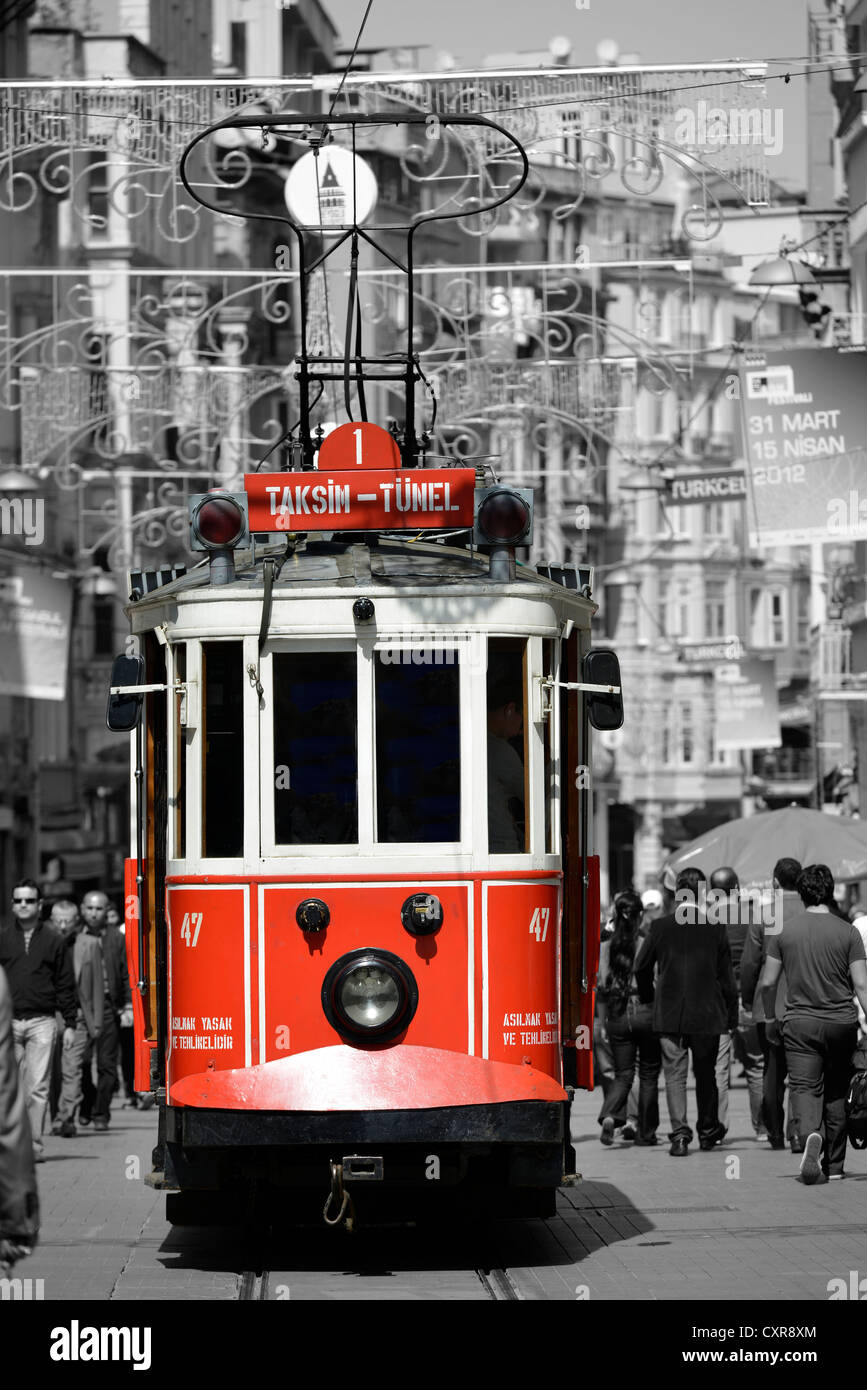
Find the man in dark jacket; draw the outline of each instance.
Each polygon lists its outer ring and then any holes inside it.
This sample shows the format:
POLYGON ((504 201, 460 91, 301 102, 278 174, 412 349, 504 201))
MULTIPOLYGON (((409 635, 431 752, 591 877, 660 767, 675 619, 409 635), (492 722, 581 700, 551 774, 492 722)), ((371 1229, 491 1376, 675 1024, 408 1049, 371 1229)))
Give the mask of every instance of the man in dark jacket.
MULTIPOLYGON (((738 1029, 732 1034, 722 1033, 716 1063, 716 1080, 718 1091, 718 1116, 721 1127, 727 1131, 732 1056, 743 1065, 748 1087, 751 1119, 756 1138, 765 1137, 766 1132, 762 1117, 764 1063, 757 1031, 750 1016, 745 1013, 739 1016, 738 1029)), ((741 894, 738 876, 730 866, 715 870, 710 877, 711 890, 723 895, 721 902, 709 903, 709 912, 724 924, 729 942, 736 988, 740 989, 740 970, 746 936, 754 917, 761 917, 760 905, 750 893, 741 894)))
MULTIPOLYGON (((784 1102, 787 1064, 780 1026, 785 1016, 787 993, 785 973, 778 976, 774 1010, 770 1018, 766 1015, 762 992, 757 988, 771 937, 781 934, 786 919, 802 912, 804 907, 794 886, 801 871, 801 864, 789 856, 777 861, 773 869, 774 922, 769 926, 760 921, 751 922, 743 950, 740 979, 741 997, 744 1008, 752 1012, 764 1058, 763 1081, 763 1114, 771 1148, 779 1150, 785 1148, 784 1127, 784 1102)), ((791 1122, 788 1136, 793 1152, 803 1152, 804 1137, 799 1136, 791 1122)))
POLYGON ((79 1112, 79 1122, 87 1125, 92 1118, 95 1130, 106 1130, 109 1124, 111 1100, 117 1085, 117 1073, 120 1039, 120 1017, 122 1010, 132 1012, 124 938, 116 928, 107 926, 108 897, 103 892, 93 891, 86 894, 82 904, 82 916, 86 931, 98 939, 101 947, 104 978, 103 1021, 98 1037, 89 1039, 85 1051, 82 1080, 83 1097, 79 1112), (95 1047, 97 1060, 97 1084, 94 1089, 90 1066, 95 1047))
POLYGON ((12 897, 15 924, 0 931, 0 965, 6 970, 13 1003, 13 1034, 30 1124, 35 1161, 44 1160, 42 1134, 47 1112, 52 1058, 55 1040, 55 1010, 60 1011, 65 1025, 63 1045, 68 1048, 74 1041, 77 1004, 72 965, 64 939, 49 925, 41 921, 39 888, 32 879, 24 879, 15 886, 12 897))
POLYGON ((12 1025, 13 1017, 12 998, 4 970, 0 967, 0 1277, 5 1277, 16 1261, 31 1253, 39 1232, 39 1201, 36 1183, 32 1141, 25 1100, 15 1056, 12 1025))
POLYGON ((725 924, 707 920, 705 878, 700 870, 691 868, 681 871, 677 878, 674 914, 657 919, 650 928, 635 964, 636 983, 642 1002, 654 1002, 653 1027, 660 1036, 671 1129, 671 1156, 685 1156, 693 1136, 687 1121, 686 1086, 690 1051, 692 1056, 696 1088, 700 1149, 709 1150, 725 1136, 718 1121, 715 1064, 721 1033, 738 1025, 738 1000, 725 924), (654 995, 654 966, 659 970, 654 995))

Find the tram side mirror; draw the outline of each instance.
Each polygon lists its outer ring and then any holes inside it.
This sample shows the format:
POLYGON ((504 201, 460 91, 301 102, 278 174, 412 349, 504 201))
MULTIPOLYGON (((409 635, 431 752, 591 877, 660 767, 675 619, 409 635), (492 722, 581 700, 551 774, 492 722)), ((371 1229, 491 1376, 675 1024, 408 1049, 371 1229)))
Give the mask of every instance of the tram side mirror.
MULTIPOLYGON (((622 692, 614 694, 586 692, 589 723, 595 730, 610 731, 622 728, 624 721, 622 692)), ((609 650, 598 649, 589 651, 583 661, 583 683, 621 687, 619 661, 617 655, 609 650)))
MULTIPOLYGON (((138 725, 141 717, 143 697, 141 694, 113 694, 109 693, 106 717, 107 726, 111 731, 124 732, 132 732, 138 725)), ((144 670, 144 659, 140 656, 133 657, 120 655, 113 661, 110 683, 110 687, 142 685, 144 670)))

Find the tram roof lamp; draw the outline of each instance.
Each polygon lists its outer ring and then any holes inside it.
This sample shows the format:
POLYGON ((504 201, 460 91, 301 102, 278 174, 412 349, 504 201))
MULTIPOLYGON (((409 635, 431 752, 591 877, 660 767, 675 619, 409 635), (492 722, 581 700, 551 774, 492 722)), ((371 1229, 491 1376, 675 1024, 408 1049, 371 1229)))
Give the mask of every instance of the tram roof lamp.
POLYGON ((206 549, 234 547, 244 535, 246 521, 244 510, 235 499, 227 495, 209 495, 194 507, 191 516, 191 527, 194 537, 206 549))
POLYGON ((758 264, 752 272, 748 282, 750 286, 781 287, 803 285, 813 285, 817 283, 809 266, 804 262, 784 254, 758 264))
POLYGON ((250 544, 246 493, 231 493, 224 489, 213 489, 207 493, 194 495, 189 499, 190 535, 190 549, 209 552, 210 564, 210 582, 215 586, 231 583, 235 579, 234 549, 250 544))
POLYGON ((531 537, 533 515, 532 494, 530 490, 499 486, 476 490, 476 507, 475 540, 479 544, 512 546, 528 543, 531 537))

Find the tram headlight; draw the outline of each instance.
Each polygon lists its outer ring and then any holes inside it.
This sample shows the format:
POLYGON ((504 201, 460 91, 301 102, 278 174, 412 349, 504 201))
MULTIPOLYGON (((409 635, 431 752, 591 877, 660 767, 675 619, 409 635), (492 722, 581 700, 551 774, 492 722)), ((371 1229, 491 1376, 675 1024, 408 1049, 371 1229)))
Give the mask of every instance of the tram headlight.
POLYGON ((411 971, 399 957, 384 951, 363 949, 349 953, 338 960, 327 973, 322 990, 323 1007, 329 1020, 338 1031, 356 1039, 384 1040, 394 1036, 408 1025, 416 1010, 418 999, 418 989, 411 971))
POLYGON ((528 544, 532 539, 533 503, 532 490, 505 486, 496 486, 477 490, 474 537, 478 544, 511 546, 528 544))
POLYGON ((380 966, 362 964, 349 971, 341 982, 338 992, 339 1006, 349 1021, 357 1026, 367 1028, 380 1028, 392 1022, 401 1005, 401 990, 394 976, 380 966))
POLYGON ((235 549, 249 542, 246 495, 217 489, 209 493, 193 495, 190 500, 190 543, 193 550, 216 550, 235 549))

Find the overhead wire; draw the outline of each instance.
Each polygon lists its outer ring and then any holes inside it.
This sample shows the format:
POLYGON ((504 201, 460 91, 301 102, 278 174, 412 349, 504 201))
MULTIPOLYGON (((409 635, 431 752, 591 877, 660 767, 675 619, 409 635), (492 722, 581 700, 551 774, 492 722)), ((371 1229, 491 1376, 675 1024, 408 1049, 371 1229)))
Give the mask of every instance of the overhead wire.
MULTIPOLYGON (((548 99, 479 109, 479 114, 519 112, 554 106, 564 108, 610 104, 613 98, 621 100, 637 97, 668 96, 685 92, 717 89, 724 85, 740 85, 744 82, 754 81, 757 85, 781 80, 788 84, 793 77, 808 77, 816 73, 852 72, 853 64, 867 56, 864 50, 848 55, 848 62, 836 67, 831 58, 815 58, 811 55, 736 60, 746 73, 752 67, 781 64, 804 60, 810 65, 799 71, 776 74, 763 73, 755 78, 722 75, 715 80, 697 83, 686 83, 666 87, 614 92, 594 97, 567 98, 562 95, 548 99)), ((331 118, 353 64, 374 0, 368 2, 349 58, 331 102, 324 129, 331 118)), ((715 396, 745 338, 741 337, 708 394, 681 429, 686 428, 715 396)), ((787 254, 803 249, 822 237, 831 228, 851 219, 867 202, 860 204, 842 217, 830 220, 812 236, 788 249, 787 254)), ((34 106, 24 102, 3 103, 6 110, 31 111, 45 116, 72 115, 77 113, 62 107, 46 111, 45 106, 34 106)), ((161 114, 157 117, 140 116, 142 125, 171 126, 181 126, 188 130, 191 122, 174 120, 161 114)), ((323 270, 326 327, 330 353, 331 329, 327 276, 323 270)), ((646 467, 651 468, 661 463, 668 455, 672 445, 668 444, 646 467)), ((118 120, 118 113, 92 112, 88 115, 95 119, 118 120)), ((766 294, 746 329, 750 328, 767 301, 766 294)), ((594 75, 608 72, 613 78, 619 70, 615 67, 610 69, 596 69, 594 75)), ((290 429, 259 463, 258 468, 276 447, 288 437, 290 429)), ((321 203, 319 182, 317 170, 317 199, 321 218, 321 203)), ((478 69, 479 76, 484 77, 486 69, 478 69)), ((706 353, 715 349, 706 348, 697 350, 706 353)), ((323 385, 317 402, 325 390, 323 385)), ((318 147, 314 147, 314 153, 318 156, 318 147)), ((551 68, 552 76, 558 70, 551 68)), ((520 76, 520 69, 514 75, 520 76)))
POLYGON ((326 120, 326 124, 332 117, 336 103, 341 93, 347 77, 352 67, 363 32, 374 0, 369 0, 347 64, 341 77, 337 90, 334 95, 326 120))
MULTIPOLYGON (((253 472, 258 473, 264 463, 278 447, 291 437, 291 436, 301 423, 301 418, 299 417, 270 448, 258 463, 253 472)), ((314 400, 308 407, 310 411, 317 405, 324 392, 324 383, 319 382, 319 393, 314 400)))

